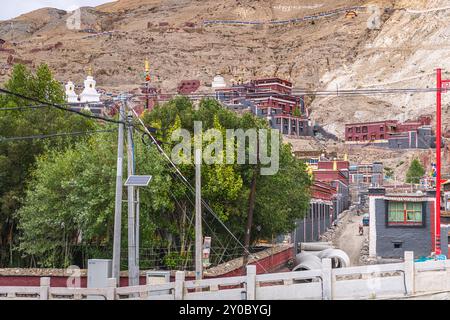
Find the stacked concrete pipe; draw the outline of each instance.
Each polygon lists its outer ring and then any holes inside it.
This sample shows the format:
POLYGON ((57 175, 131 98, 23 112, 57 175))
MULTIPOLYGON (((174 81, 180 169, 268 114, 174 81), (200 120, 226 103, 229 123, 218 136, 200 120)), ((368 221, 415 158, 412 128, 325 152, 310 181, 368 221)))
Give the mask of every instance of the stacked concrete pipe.
POLYGON ((350 260, 348 256, 343 250, 337 249, 332 248, 331 243, 321 242, 317 242, 315 243, 301 243, 302 252, 296 255, 295 260, 296 265, 292 271, 301 271, 318 269, 322 269, 322 259, 328 258, 332 260, 332 268, 350 267, 350 260))

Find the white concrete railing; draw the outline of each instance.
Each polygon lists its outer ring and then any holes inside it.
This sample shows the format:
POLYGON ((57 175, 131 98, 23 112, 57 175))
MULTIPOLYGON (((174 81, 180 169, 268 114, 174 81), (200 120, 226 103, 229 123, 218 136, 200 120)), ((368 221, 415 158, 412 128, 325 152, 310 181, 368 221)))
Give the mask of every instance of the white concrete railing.
POLYGON ((404 262, 398 263, 331 269, 331 259, 323 259, 322 269, 303 271, 256 275, 256 268, 253 264, 247 267, 247 275, 243 276, 186 281, 184 272, 180 271, 176 272, 175 282, 155 285, 145 285, 130 287, 121 287, 117 288, 115 279, 109 279, 109 286, 105 288, 58 288, 49 286, 50 278, 41 278, 41 287, 0 287, 0 299, 39 299, 43 300, 68 299, 85 299, 93 297, 99 299, 111 300, 128 299, 151 300, 209 300, 213 299, 226 300, 251 300, 332 299, 355 299, 400 298, 417 294, 450 291, 450 260, 414 263, 413 252, 405 252, 404 262))

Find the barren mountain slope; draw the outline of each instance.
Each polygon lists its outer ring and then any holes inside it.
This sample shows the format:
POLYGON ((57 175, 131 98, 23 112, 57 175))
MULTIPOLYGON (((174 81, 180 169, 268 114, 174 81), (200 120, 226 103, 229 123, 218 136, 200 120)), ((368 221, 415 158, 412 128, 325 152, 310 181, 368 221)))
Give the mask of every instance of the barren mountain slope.
MULTIPOLYGON (((173 91, 181 79, 201 79, 204 92, 216 73, 221 72, 228 81, 242 76, 244 80, 266 76, 279 76, 292 80, 298 88, 335 89, 390 87, 431 87, 435 86, 434 69, 439 66, 450 70, 449 47, 450 27, 448 21, 450 13, 450 0, 378 1, 353 0, 349 1, 315 0, 299 1, 287 0, 260 1, 250 0, 121 0, 93 8, 81 8, 79 31, 73 29, 70 20, 76 14, 48 8, 27 14, 10 21, 0 22, 0 37, 8 42, 3 46, 15 52, 0 52, 0 82, 6 78, 10 68, 5 60, 16 61, 30 60, 35 65, 41 62, 49 63, 61 81, 71 80, 81 85, 88 66, 92 64, 99 86, 114 91, 137 88, 142 80, 143 61, 147 56, 151 63, 153 83, 164 91, 173 91), (367 25, 373 15, 370 10, 357 12, 358 16, 354 18, 345 17, 345 12, 317 20, 277 26, 227 25, 203 25, 204 20, 269 21, 303 17, 311 14, 352 6, 372 6, 379 6, 381 16, 379 29, 369 29, 367 25), (91 29, 97 32, 114 31, 97 35, 80 31, 91 29)), ((410 94, 363 97, 317 96, 312 106, 313 119, 324 125, 331 132, 342 138, 344 123, 388 118, 403 119, 434 111, 434 93, 410 94)), ((450 116, 444 108, 445 120, 450 116)))
MULTIPOLYGON (((100 86, 119 89, 137 86, 141 80, 142 62, 146 56, 151 60, 154 83, 166 90, 174 89, 179 80, 197 78, 207 85, 217 72, 222 72, 227 80, 241 76, 245 79, 256 77, 276 75, 290 79, 299 87, 316 87, 319 79, 325 72, 334 70, 344 64, 352 63, 357 49, 369 38, 374 37, 374 31, 367 29, 366 23, 371 14, 367 12, 359 12, 356 18, 345 18, 345 12, 335 16, 318 20, 278 26, 258 26, 202 25, 203 20, 228 19, 247 21, 265 21, 295 18, 354 5, 365 5, 368 1, 302 1, 301 5, 296 1, 240 1, 230 0, 222 1, 168 0, 164 1, 148 0, 123 0, 94 8, 83 8, 81 12, 81 29, 94 29, 98 31, 116 31, 111 34, 105 34, 87 38, 89 34, 66 28, 66 21, 74 14, 52 9, 43 9, 41 13, 52 17, 51 21, 43 24, 35 20, 36 13, 27 14, 12 21, 0 23, 0 38, 17 44, 8 46, 16 51, 13 57, 31 61, 35 64, 45 61, 51 65, 61 80, 71 79, 80 83, 88 65, 93 65, 100 86), (63 45, 55 49, 37 51, 51 46, 60 41, 63 45), (186 22, 194 23, 196 26, 185 27, 186 22), (168 23, 168 27, 158 23, 168 23)), ((0 59, 4 62, 10 53, 0 52, 0 59)), ((381 1, 381 6, 390 6, 390 1, 381 1)))
MULTIPOLYGON (((436 84, 435 68, 440 67, 450 72, 450 0, 443 0, 421 1, 398 1, 395 6, 396 10, 385 23, 375 38, 358 48, 356 59, 350 64, 346 64, 339 68, 326 73, 322 76, 321 81, 323 87, 330 90, 343 89, 372 89, 380 87, 401 88, 435 88, 436 84)), ((351 97, 328 97, 316 99, 313 105, 315 120, 327 123, 327 129, 342 138, 344 124, 350 122, 378 120, 389 118, 402 120, 415 117, 422 114, 434 114, 436 100, 434 92, 427 93, 382 95, 369 98, 351 97), (337 121, 330 121, 330 115, 334 115, 336 110, 340 110, 337 121)), ((444 115, 444 124, 447 130, 450 117, 447 109, 449 100, 447 96, 443 109, 444 115)), ((450 78, 450 73, 444 73, 444 78, 450 78)))

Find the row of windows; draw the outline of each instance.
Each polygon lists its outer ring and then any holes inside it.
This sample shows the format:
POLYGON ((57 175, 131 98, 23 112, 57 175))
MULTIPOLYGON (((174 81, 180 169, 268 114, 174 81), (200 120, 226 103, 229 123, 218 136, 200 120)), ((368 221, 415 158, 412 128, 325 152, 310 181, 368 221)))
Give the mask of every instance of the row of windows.
MULTIPOLYGON (((283 123, 284 125, 288 125, 289 121, 288 119, 284 118, 283 119, 283 123)), ((276 124, 281 124, 281 119, 283 118, 276 118, 276 124)), ((295 125, 297 121, 294 119, 292 121, 291 119, 291 123, 293 124, 293 126, 295 125)), ((303 121, 298 121, 300 127, 303 127, 303 121)))
MULTIPOLYGON (((366 133, 368 132, 368 128, 367 126, 363 126, 361 127, 351 127, 347 129, 348 134, 349 133, 352 133, 355 131, 353 130, 354 128, 356 133, 366 133)), ((384 126, 380 126, 379 128, 379 132, 384 132, 384 126)))
MULTIPOLYGON (((284 126, 283 131, 282 129, 282 134, 289 134, 288 126, 284 126)), ((292 127, 291 132, 291 134, 296 134, 297 132, 296 127, 292 127)), ((304 133, 304 129, 305 128, 301 127, 299 129, 299 134, 303 134, 304 133)))
MULTIPOLYGON (((359 137, 357 136, 353 137, 348 137, 347 140, 350 141, 359 141, 359 137)), ((361 141, 368 141, 368 135, 363 135, 361 141)), ((372 134, 370 140, 377 140, 377 136, 374 134, 372 134)), ((385 139, 385 138, 384 134, 380 134, 378 137, 378 139, 385 139)))
MULTIPOLYGON (((287 111, 284 109, 284 105, 283 108, 277 109, 279 108, 272 108, 271 110, 271 114, 290 114, 292 115, 293 110, 292 105, 290 108, 289 106, 289 111, 287 111)), ((268 114, 268 109, 266 108, 262 108, 261 110, 261 114, 264 115, 268 114)))

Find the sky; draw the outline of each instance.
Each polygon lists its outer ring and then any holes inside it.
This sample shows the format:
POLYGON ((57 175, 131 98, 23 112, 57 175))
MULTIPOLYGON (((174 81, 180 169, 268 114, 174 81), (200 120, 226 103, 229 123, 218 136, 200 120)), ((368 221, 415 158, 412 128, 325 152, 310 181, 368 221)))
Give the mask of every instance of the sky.
POLYGON ((115 0, 11 0, 1 0, 0 20, 7 20, 28 12, 45 7, 52 7, 68 11, 71 11, 84 6, 96 6, 107 2, 111 2, 115 0))

